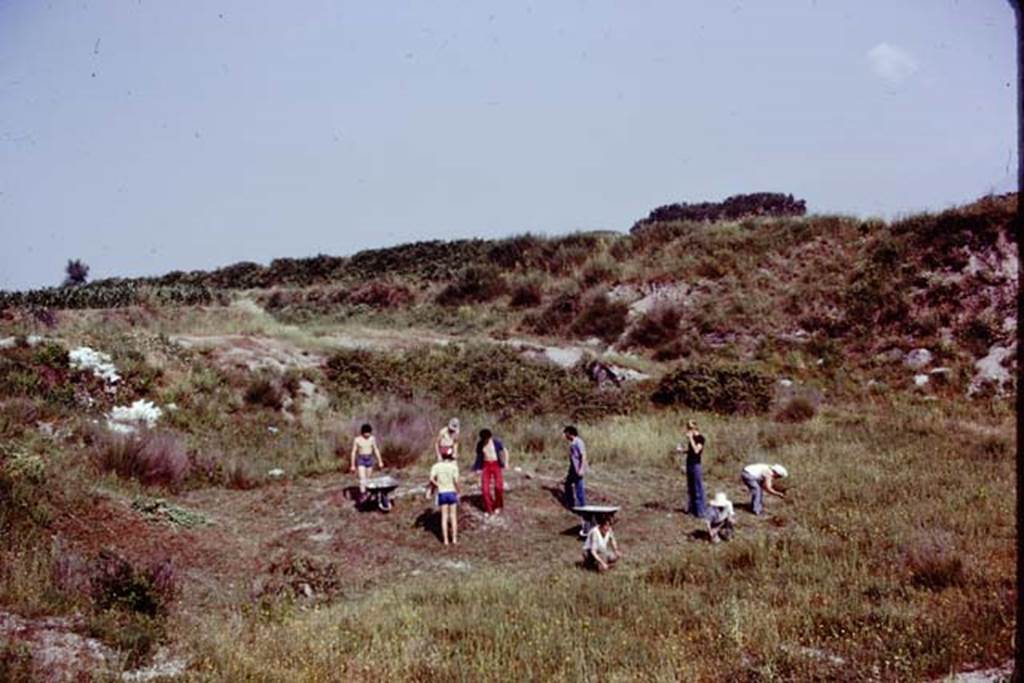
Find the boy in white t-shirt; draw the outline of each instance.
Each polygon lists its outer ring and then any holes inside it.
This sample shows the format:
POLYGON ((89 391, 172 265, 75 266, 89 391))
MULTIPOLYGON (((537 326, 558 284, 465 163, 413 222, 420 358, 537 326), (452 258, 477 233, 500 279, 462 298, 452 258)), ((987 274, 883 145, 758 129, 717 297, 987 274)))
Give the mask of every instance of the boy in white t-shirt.
POLYGON ((611 520, 608 516, 601 518, 600 523, 589 530, 583 548, 583 556, 584 566, 594 569, 600 572, 605 572, 620 559, 622 555, 611 528, 611 520))

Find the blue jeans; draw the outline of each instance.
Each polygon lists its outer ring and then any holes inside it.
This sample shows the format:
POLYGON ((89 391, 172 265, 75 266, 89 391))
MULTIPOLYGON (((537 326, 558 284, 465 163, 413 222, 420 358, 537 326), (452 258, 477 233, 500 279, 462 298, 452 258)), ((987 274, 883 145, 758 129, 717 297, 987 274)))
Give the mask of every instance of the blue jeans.
POLYGON ((585 496, 584 479, 576 474, 574 469, 571 466, 564 483, 564 493, 565 503, 568 508, 579 507, 586 505, 585 496))
POLYGON ((688 463, 686 465, 686 472, 688 496, 688 513, 699 518, 703 518, 706 512, 705 501, 705 495, 702 474, 702 467, 700 463, 688 463))
POLYGON ((763 499, 764 495, 760 480, 743 472, 742 480, 751 493, 751 511, 756 515, 761 515, 763 512, 763 499))

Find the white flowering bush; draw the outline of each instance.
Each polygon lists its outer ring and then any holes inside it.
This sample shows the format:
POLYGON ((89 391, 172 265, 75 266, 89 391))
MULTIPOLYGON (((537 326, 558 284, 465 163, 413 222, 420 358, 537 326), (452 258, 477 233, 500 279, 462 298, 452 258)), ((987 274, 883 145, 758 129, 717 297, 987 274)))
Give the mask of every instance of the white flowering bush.
POLYGON ((108 384, 117 384, 121 378, 109 355, 84 346, 73 349, 69 352, 68 357, 71 368, 90 371, 96 376, 102 379, 108 384))
POLYGON ((163 414, 161 409, 150 401, 141 398, 128 406, 116 406, 108 416, 107 425, 111 431, 123 434, 134 433, 140 425, 152 429, 163 414))

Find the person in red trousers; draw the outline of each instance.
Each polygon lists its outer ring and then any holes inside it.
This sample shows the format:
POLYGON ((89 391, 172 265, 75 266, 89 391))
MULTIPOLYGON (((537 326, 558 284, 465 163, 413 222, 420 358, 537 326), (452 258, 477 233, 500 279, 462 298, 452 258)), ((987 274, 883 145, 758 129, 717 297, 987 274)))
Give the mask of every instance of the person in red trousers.
POLYGON ((508 453, 501 441, 493 436, 492 432, 488 429, 482 429, 479 433, 479 438, 476 448, 476 459, 472 470, 481 472, 481 486, 484 508, 487 515, 500 514, 503 504, 504 487, 502 469, 508 466, 508 453), (492 495, 492 484, 494 491, 492 495))

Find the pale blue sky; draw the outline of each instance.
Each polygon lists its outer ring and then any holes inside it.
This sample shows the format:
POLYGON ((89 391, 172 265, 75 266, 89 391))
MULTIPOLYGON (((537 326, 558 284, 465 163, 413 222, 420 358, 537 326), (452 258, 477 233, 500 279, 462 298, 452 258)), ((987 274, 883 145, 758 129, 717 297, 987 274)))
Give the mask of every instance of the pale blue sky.
POLYGON ((966 202, 988 192, 1016 189, 1016 89, 1013 15, 1005 0, 920 0, 915 2, 823 0, 637 2, 340 2, 0 0, 0 290, 57 284, 67 258, 83 258, 93 278, 150 274, 321 253, 340 254, 419 239, 502 236, 526 231, 557 233, 578 229, 626 229, 657 204, 717 199, 740 192, 783 191, 806 199, 811 212, 890 216, 966 202))

